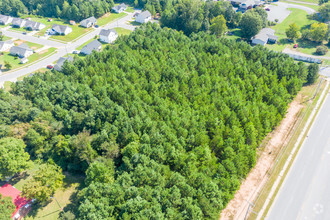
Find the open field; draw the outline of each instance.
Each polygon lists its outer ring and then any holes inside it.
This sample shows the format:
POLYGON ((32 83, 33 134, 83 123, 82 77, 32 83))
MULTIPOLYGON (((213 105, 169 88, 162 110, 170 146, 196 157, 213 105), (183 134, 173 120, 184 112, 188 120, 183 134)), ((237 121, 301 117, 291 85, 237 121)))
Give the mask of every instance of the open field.
POLYGON ((319 7, 318 5, 314 5, 306 4, 302 3, 294 2, 283 0, 283 2, 296 5, 299 5, 311 8, 317 11, 318 11, 319 7))
MULTIPOLYGON (((302 2, 311 3, 318 4, 319 3, 318 0, 298 0, 296 1, 302 2)), ((291 1, 290 3, 292 3, 291 1)))
POLYGON ((117 32, 119 36, 124 35, 128 35, 133 31, 130 30, 118 27, 119 28, 114 28, 117 32))
MULTIPOLYGON (((321 94, 326 84, 323 80, 319 90, 316 96, 313 100, 307 101, 312 98, 320 81, 319 79, 316 83, 310 86, 303 87, 295 99, 304 105, 303 109, 299 113, 295 126, 292 130, 290 135, 290 139, 286 145, 282 147, 283 149, 279 151, 277 157, 276 156, 277 161, 272 169, 268 172, 269 178, 262 190, 258 195, 258 199, 252 203, 254 203, 253 212, 257 213, 260 211, 273 185, 284 165, 287 159, 291 153, 294 146, 307 121, 321 94)), ((257 215, 253 213, 251 213, 248 219, 253 220, 257 218, 257 215)), ((266 215, 271 203, 270 203, 264 215, 266 215)), ((271 202, 273 201, 276 194, 275 192, 273 199, 272 197, 271 202)), ((296 150, 294 157, 296 155, 299 150, 296 150)), ((285 176, 288 171, 289 166, 285 173, 285 176)), ((293 160, 291 160, 290 167, 292 164, 293 160)), ((282 178, 281 183, 283 182, 284 178, 282 178)))
POLYGON ((108 13, 102 16, 103 17, 98 18, 97 23, 100 26, 102 26, 108 23, 113 21, 113 20, 121 18, 127 16, 127 14, 125 13, 118 13, 120 14, 114 13, 108 13))

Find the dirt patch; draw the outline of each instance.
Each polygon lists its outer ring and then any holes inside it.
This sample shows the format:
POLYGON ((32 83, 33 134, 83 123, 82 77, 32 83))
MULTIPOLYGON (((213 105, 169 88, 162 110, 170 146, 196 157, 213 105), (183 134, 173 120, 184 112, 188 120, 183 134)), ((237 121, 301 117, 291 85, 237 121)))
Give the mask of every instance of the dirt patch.
POLYGON ((17 46, 22 44, 26 42, 27 41, 21 40, 17 40, 13 42, 15 43, 14 44, 18 45, 17 46))
POLYGON ((112 13, 108 13, 104 14, 101 18, 105 18, 110 16, 111 14, 112 13))
POLYGON ((40 55, 48 52, 48 49, 44 50, 41 51, 37 53, 40 54, 40 55))
POLYGON ((38 48, 34 46, 30 48, 34 50, 37 49, 38 49, 38 48))
POLYGON ((246 213, 249 205, 248 201, 251 202, 255 199, 264 184, 267 180, 267 174, 269 170, 273 165, 277 154, 283 145, 289 140, 288 136, 290 132, 296 121, 298 112, 303 108, 303 104, 296 100, 302 100, 301 95, 298 95, 294 101, 290 103, 287 113, 285 117, 277 128, 266 137, 266 139, 270 139, 266 145, 263 151, 259 153, 260 155, 255 167, 253 168, 247 177, 242 183, 239 190, 236 193, 233 199, 229 202, 227 206, 222 212, 220 218, 222 220, 232 219, 237 220, 243 220, 246 213))

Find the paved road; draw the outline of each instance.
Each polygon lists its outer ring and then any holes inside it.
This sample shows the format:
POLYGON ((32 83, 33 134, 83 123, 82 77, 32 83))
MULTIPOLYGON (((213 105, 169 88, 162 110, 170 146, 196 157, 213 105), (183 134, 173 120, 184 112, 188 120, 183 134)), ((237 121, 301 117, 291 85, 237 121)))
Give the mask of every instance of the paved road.
MULTIPOLYGON (((19 33, 16 33, 8 31, 4 31, 4 33, 7 37, 7 32, 11 32, 9 34, 18 34, 22 39, 27 40, 33 42, 37 39, 40 40, 36 43, 42 44, 46 46, 50 46, 50 44, 55 45, 58 49, 57 53, 30 66, 14 71, 0 75, 0 88, 2 87, 4 82, 7 81, 16 82, 18 77, 34 72, 41 68, 45 67, 50 64, 54 62, 60 58, 68 53, 70 53, 78 47, 94 37, 99 34, 101 29, 100 27, 82 37, 76 41, 68 44, 64 44, 45 39, 44 38, 42 42, 41 39, 27 35, 23 35, 19 33)), ((133 30, 137 27, 129 24, 128 21, 133 19, 133 13, 127 13, 127 16, 116 21, 108 24, 103 27, 102 28, 111 28, 120 27, 133 30)), ((134 11, 139 13, 139 10, 134 11)), ((14 37, 17 38, 19 37, 14 37)))
POLYGON ((301 148, 291 169, 281 187, 266 219, 271 220, 326 220, 330 219, 330 189, 329 185, 330 181, 330 98, 328 94, 324 103, 304 143, 301 148))

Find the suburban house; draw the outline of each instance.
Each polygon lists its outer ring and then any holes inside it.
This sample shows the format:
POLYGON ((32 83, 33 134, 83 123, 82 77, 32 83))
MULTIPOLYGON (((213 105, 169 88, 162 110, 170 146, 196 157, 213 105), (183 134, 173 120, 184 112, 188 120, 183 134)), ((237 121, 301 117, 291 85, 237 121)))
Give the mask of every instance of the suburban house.
POLYGON ((151 14, 148 10, 143 12, 142 12, 136 15, 135 17, 135 21, 139 23, 146 23, 151 20, 151 14))
POLYGON ((252 40, 252 44, 256 45, 259 44, 264 46, 265 44, 270 43, 276 43, 278 38, 278 37, 274 35, 276 31, 270 28, 263 28, 252 40))
POLYGON ((55 70, 57 71, 61 71, 63 64, 64 66, 65 61, 72 62, 73 62, 73 58, 70 56, 66 57, 62 57, 59 59, 54 67, 55 70))
POLYGON ((20 196, 20 191, 11 185, 9 184, 4 184, 0 189, 0 194, 4 197, 11 197, 12 199, 12 201, 16 207, 15 211, 12 214, 12 219, 14 216, 16 220, 17 219, 20 217, 20 210, 24 209, 28 204, 30 201, 20 196))
POLYGON ((17 18, 13 18, 12 22, 12 26, 17 28, 21 28, 25 25, 26 21, 25 19, 17 18))
POLYGON ((90 54, 94 51, 100 51, 102 46, 102 44, 97 40, 95 40, 93 41, 82 48, 80 52, 82 54, 88 55, 90 54))
POLYGON ((85 19, 80 22, 80 26, 87 28, 88 28, 95 25, 97 23, 97 19, 95 17, 92 17, 85 19))
POLYGON ((14 46, 14 45, 13 41, 9 40, 7 41, 0 41, 0 52, 6 51, 7 50, 14 46))
POLYGON ((33 54, 33 50, 27 46, 27 45, 23 43, 24 44, 18 45, 20 46, 15 46, 11 47, 10 52, 11 55, 15 56, 19 56, 20 58, 27 57, 28 57, 33 54))
POLYGON ((41 23, 29 20, 27 20, 24 26, 27 30, 36 31, 38 31, 46 27, 47 26, 41 23))
POLYGON ((113 7, 112 9, 115 13, 119 13, 124 12, 127 8, 127 6, 123 3, 119 5, 113 7))
POLYGON ((55 24, 53 24, 51 30, 52 28, 52 30, 55 34, 62 35, 66 35, 72 32, 72 28, 68 26, 61 25, 55 24))
POLYGON ((0 24, 2 25, 6 25, 12 22, 13 18, 9 16, 4 15, 0 15, 0 24))
POLYGON ((111 43, 117 39, 118 35, 117 31, 114 29, 102 29, 99 34, 100 38, 99 40, 102 42, 107 43, 111 43))

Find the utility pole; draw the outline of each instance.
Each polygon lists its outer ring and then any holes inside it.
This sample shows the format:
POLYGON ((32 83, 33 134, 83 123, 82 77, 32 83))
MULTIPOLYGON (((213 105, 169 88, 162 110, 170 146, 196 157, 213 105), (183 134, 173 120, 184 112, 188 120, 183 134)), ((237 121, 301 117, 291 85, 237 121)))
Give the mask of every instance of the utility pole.
POLYGON ((245 201, 247 201, 249 205, 247 211, 245 215, 244 220, 247 220, 248 213, 250 209, 251 206, 255 207, 253 206, 255 205, 251 203, 247 200, 245 201))

